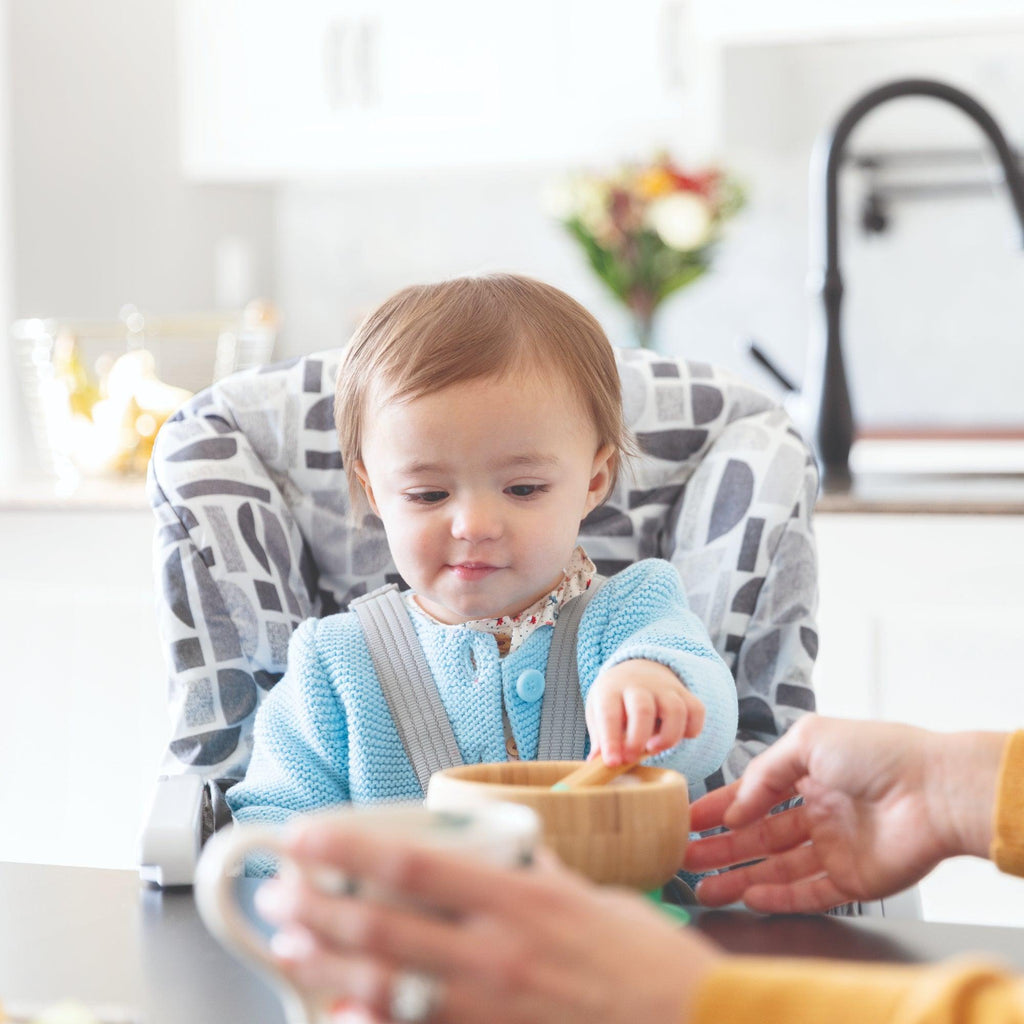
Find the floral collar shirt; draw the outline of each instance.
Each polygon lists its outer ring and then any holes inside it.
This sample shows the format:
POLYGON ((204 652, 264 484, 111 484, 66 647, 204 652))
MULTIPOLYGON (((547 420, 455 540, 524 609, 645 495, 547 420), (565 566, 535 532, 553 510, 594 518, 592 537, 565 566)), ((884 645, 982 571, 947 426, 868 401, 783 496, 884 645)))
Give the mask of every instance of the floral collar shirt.
MULTIPOLYGON (((516 649, 540 626, 553 626, 562 607, 590 587, 596 574, 596 567, 581 547, 577 546, 564 570, 562 580, 553 590, 517 615, 466 621, 463 626, 483 632, 492 633, 496 638, 500 655, 503 656, 516 649)), ((418 605, 413 594, 406 595, 409 606, 418 613, 436 621, 418 605)))

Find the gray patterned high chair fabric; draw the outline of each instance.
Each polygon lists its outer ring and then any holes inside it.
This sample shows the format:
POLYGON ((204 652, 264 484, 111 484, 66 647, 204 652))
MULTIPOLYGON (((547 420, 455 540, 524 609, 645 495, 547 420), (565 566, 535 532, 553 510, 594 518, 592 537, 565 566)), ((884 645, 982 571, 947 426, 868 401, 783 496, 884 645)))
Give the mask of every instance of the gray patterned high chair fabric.
MULTIPOLYGON (((150 466, 148 491, 158 522, 155 546, 160 627, 170 672, 169 698, 174 729, 161 767, 164 774, 197 773, 207 779, 238 780, 245 772, 251 749, 254 716, 261 700, 284 673, 289 636, 303 618, 326 616, 386 581, 398 581, 379 520, 354 530, 346 521, 347 485, 334 433, 333 394, 340 349, 227 377, 189 402, 161 429, 150 466)), ((780 406, 721 369, 638 350, 618 352, 626 418, 646 453, 631 472, 622 473, 615 492, 583 522, 580 540, 605 576, 643 557, 660 556, 677 566, 689 600, 735 677, 739 700, 739 730, 732 754, 703 787, 713 788, 740 775, 747 762, 815 704, 810 680, 816 652, 817 571, 811 516, 819 482, 813 457, 780 406)))

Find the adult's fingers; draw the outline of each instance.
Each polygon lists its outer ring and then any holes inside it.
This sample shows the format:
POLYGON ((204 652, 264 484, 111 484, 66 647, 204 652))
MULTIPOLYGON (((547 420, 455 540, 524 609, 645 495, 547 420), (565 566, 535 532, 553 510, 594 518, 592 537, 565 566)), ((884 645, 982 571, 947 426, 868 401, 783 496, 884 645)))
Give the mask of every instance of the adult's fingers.
POLYGON ((769 815, 739 830, 714 835, 688 843, 683 866, 690 871, 702 871, 736 864, 784 852, 807 842, 810 832, 805 809, 802 805, 774 815, 769 815))
MULTIPOLYGON (((315 942, 312 947, 305 944, 295 957, 283 957, 282 966, 297 986, 316 995, 334 1012, 355 1008, 369 1010, 375 1020, 392 1020, 393 1002, 402 978, 408 976, 409 965, 392 963, 382 958, 322 947, 315 942)), ((557 981, 538 986, 539 993, 531 989, 496 991, 490 979, 442 971, 426 974, 436 985, 430 1020, 447 1024, 474 1024, 482 1019, 520 1024, 557 1021, 560 1006, 543 997, 547 993, 558 991, 557 981)), ((558 972, 558 966, 552 965, 547 973, 558 972)))
POLYGON ((505 970, 527 951, 519 951, 516 937, 497 931, 482 919, 453 921, 411 908, 369 899, 326 896, 305 880, 266 882, 257 892, 257 908, 270 922, 292 928, 297 924, 311 934, 323 948, 340 953, 369 955, 430 972, 451 971, 487 976, 495 986, 501 982, 498 964, 505 970))
POLYGON ((750 909, 763 913, 797 914, 806 913, 819 913, 849 901, 852 895, 841 890, 826 874, 787 884, 767 884, 753 886, 744 893, 743 901, 750 909))
POLYGON ((343 1006, 357 1006, 369 1010, 376 1019, 390 1019, 391 997, 399 972, 391 965, 373 958, 351 953, 340 953, 321 944, 300 929, 293 929, 276 935, 273 944, 278 956, 278 963, 296 987, 315 996, 325 1005, 337 1009, 343 1006))
POLYGON ((723 822, 728 828, 739 828, 764 815, 795 792, 796 783, 807 774, 808 759, 813 745, 816 716, 810 715, 802 719, 775 743, 751 761, 739 782, 733 803, 724 813, 723 822))
POLYGON ((739 783, 736 781, 726 786, 713 790, 695 801, 691 806, 690 813, 690 828, 695 831, 702 831, 722 826, 724 812, 733 802, 739 783))
POLYGON ((367 883, 375 883, 399 896, 416 899, 432 908, 452 912, 497 912, 511 919, 534 913, 537 905, 566 903, 583 883, 565 869, 549 866, 514 872, 450 850, 441 851, 396 838, 395 834, 379 835, 360 828, 357 815, 347 822, 322 818, 296 819, 286 834, 290 854, 301 863, 328 865, 367 883))
POLYGON ((822 871, 821 861, 813 845, 809 844, 750 865, 707 877, 701 881, 698 887, 698 896, 702 904, 710 906, 720 906, 741 900, 746 901, 749 893, 754 887, 773 886, 786 886, 820 875, 822 871))

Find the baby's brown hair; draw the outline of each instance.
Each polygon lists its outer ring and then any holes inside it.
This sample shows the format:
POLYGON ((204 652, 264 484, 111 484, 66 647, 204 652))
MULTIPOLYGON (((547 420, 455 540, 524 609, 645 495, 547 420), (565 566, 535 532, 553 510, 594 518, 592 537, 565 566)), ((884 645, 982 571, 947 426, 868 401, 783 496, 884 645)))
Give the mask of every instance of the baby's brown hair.
POLYGON ((376 389, 390 400, 411 400, 458 383, 555 371, 559 374, 582 407, 588 410, 598 435, 598 446, 612 445, 610 494, 624 457, 636 453, 636 444, 623 419, 620 381, 612 347, 598 321, 581 305, 561 290, 525 276, 494 274, 408 287, 391 296, 365 319, 348 343, 339 369, 335 397, 335 417, 342 459, 348 480, 352 517, 359 522, 370 507, 353 467, 362 457, 363 423, 369 395, 376 389))

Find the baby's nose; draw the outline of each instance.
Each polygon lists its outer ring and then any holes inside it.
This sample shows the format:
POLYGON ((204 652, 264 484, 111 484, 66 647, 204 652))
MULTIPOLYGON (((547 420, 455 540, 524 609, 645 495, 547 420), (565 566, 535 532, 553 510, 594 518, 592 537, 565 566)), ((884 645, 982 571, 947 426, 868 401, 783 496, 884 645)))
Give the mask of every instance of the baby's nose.
POLYGON ((452 523, 452 535, 457 539, 478 543, 485 540, 492 540, 500 537, 503 531, 503 521, 496 503, 484 497, 460 502, 455 512, 452 523))

